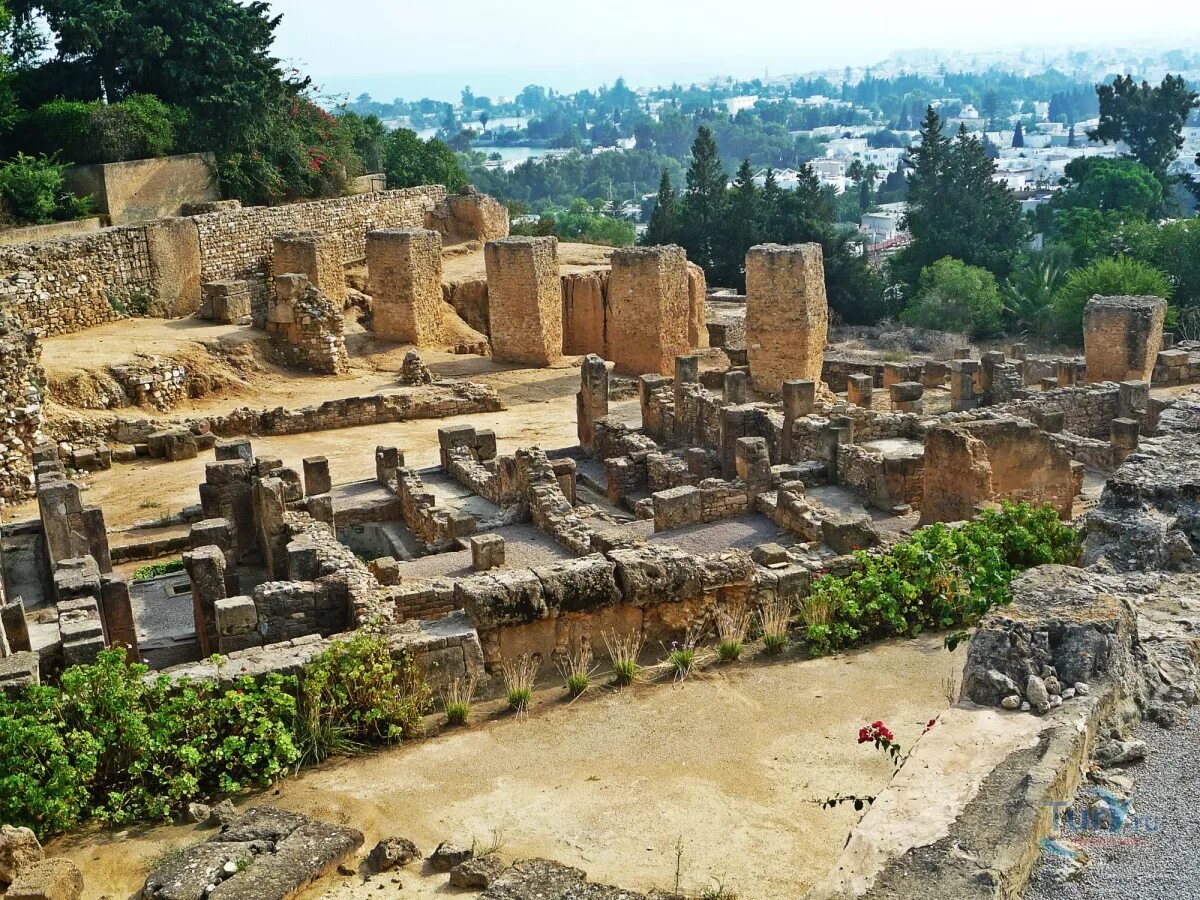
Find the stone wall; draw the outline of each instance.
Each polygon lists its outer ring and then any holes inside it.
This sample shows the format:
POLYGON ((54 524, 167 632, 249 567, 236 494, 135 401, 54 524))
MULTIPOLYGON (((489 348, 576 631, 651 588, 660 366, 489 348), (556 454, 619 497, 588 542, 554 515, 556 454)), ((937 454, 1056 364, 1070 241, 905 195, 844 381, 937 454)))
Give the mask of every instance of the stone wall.
POLYGON ((746 307, 746 340, 751 372, 757 390, 779 394, 785 380, 820 381, 828 327, 828 307, 825 289, 822 250, 819 244, 788 246, 769 244, 751 248, 746 259, 747 302, 746 307))
POLYGON ((234 204, 209 204, 218 207, 183 219, 161 220, 144 225, 110 228, 69 238, 0 247, 0 305, 22 326, 43 335, 75 332, 124 317, 132 300, 169 316, 192 312, 199 304, 201 282, 248 280, 258 309, 267 298, 273 236, 286 232, 318 231, 328 238, 343 264, 365 259, 366 232, 383 228, 422 227, 433 209, 446 197, 444 187, 427 186, 273 207, 242 208, 234 204))
POLYGON ((495 360, 545 366, 561 360, 563 348, 562 292, 558 266, 556 237, 515 237, 489 242, 485 245, 485 260, 488 284, 490 337, 495 360))
POLYGON ((276 295, 267 302, 266 329, 277 338, 276 343, 291 364, 325 374, 336 374, 346 371, 349 364, 344 339, 344 325, 341 305, 312 285, 304 275, 289 274, 276 276, 276 295))
POLYGON ((1050 503, 1063 519, 1070 517, 1078 484, 1070 453, 1029 421, 1015 418, 996 418, 933 427, 927 432, 924 461, 924 488, 921 524, 942 521, 957 521, 971 518, 980 506, 1003 500, 1027 501, 1033 504, 1050 503))
POLYGON ((28 498, 34 491, 32 450, 41 440, 42 413, 39 386, 45 383, 45 375, 40 365, 40 345, 32 333, 23 331, 5 318, 0 310, 0 500, 17 501, 28 498))
POLYGON ((76 194, 94 196, 96 210, 106 214, 110 223, 116 225, 137 223, 164 217, 179 216, 187 204, 220 200, 220 189, 215 173, 215 160, 211 153, 194 153, 164 157, 71 167, 65 174, 65 186, 76 194))

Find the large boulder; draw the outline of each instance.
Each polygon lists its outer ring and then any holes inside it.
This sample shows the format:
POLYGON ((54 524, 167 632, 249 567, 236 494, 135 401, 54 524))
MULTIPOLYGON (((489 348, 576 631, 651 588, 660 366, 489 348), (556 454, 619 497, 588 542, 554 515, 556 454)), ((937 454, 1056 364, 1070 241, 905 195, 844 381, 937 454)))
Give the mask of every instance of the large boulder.
POLYGON ((63 858, 50 858, 41 860, 23 869, 9 887, 4 900, 80 900, 83 892, 83 879, 81 871, 71 860, 63 858))
POLYGON ((0 885, 9 884, 15 880, 21 871, 44 858, 44 853, 34 833, 29 828, 4 825, 0 827, 0 885))

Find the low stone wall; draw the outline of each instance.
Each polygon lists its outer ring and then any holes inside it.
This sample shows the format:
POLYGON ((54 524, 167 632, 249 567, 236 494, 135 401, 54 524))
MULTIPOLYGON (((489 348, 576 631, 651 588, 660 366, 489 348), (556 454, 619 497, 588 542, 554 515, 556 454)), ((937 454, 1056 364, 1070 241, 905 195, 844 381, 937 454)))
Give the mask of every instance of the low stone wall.
POLYGON ((31 497, 34 491, 32 450, 41 440, 42 413, 39 386, 45 384, 45 374, 40 365, 40 345, 33 334, 13 326, 0 311, 0 500, 17 501, 31 497))
POLYGON ((565 652, 585 647, 597 654, 603 654, 605 631, 624 637, 639 635, 648 642, 679 639, 694 621, 712 615, 719 605, 749 605, 755 569, 747 554, 737 551, 698 557, 667 546, 622 549, 534 569, 506 569, 462 579, 454 584, 455 600, 477 627, 488 667, 528 654, 556 660, 565 652))
POLYGON ((989 408, 990 412, 1017 416, 1039 422, 1049 413, 1061 413, 1063 417, 1063 429, 1085 437, 1107 438, 1112 420, 1118 417, 1118 401, 1120 390, 1118 383, 1106 382, 1083 387, 1066 387, 1039 393, 1027 400, 1019 400, 989 408))
POLYGON ((220 201, 220 189, 216 176, 215 157, 209 153, 194 153, 163 157, 75 166, 65 173, 65 186, 76 194, 93 196, 96 210, 105 214, 113 225, 130 224, 180 215, 188 204, 220 201))

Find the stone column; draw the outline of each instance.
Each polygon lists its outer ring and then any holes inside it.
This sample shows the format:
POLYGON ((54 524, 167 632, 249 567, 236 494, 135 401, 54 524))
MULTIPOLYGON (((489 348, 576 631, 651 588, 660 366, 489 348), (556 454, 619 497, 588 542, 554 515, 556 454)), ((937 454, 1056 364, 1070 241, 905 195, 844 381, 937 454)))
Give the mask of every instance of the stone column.
POLYGON ((676 357, 687 355, 692 347, 689 338, 690 306, 687 258, 683 249, 673 245, 623 248, 613 252, 608 294, 608 333, 607 352, 619 373, 633 375, 652 373, 671 375, 674 370, 676 357))
POLYGON ((975 376, 979 368, 979 362, 968 359, 957 360, 951 364, 950 389, 951 411, 957 412, 972 410, 978 406, 978 399, 975 393, 975 376))
POLYGON ((847 377, 847 401, 852 404, 863 408, 870 409, 873 401, 874 379, 870 374, 855 374, 847 377))
POLYGON ((439 232, 422 229, 393 229, 369 232, 366 241, 366 255, 369 280, 373 301, 373 330, 379 337, 420 346, 437 345, 443 341, 442 242, 439 232))
POLYGON ((812 243, 792 246, 769 244, 752 247, 746 258, 746 343, 752 377, 757 390, 778 394, 784 381, 792 378, 820 382, 828 327, 828 314, 821 245, 812 243))
POLYGON ((725 403, 739 405, 750 402, 750 375, 743 371, 730 371, 725 374, 723 380, 723 399, 725 403))
POLYGON ((128 584, 122 576, 110 573, 101 576, 101 595, 100 610, 109 646, 121 646, 125 648, 127 660, 132 663, 140 661, 139 644, 131 604, 128 584))
POLYGON ((557 238, 510 237, 502 240, 488 242, 485 247, 485 259, 488 287, 490 337, 495 360, 542 366, 553 365, 561 359, 563 341, 562 294, 557 255, 557 238))
POLYGON ((1086 362, 1086 379, 1088 383, 1150 380, 1156 358, 1162 344, 1167 302, 1162 298, 1151 296, 1121 296, 1109 297, 1095 296, 1086 304, 1084 312, 1084 342, 1086 362))
POLYGON ((275 277, 286 274, 301 274, 306 276, 309 282, 333 301, 339 310, 344 308, 347 298, 344 269, 340 253, 331 236, 312 232, 279 233, 273 237, 271 264, 271 275, 275 277))
POLYGON ((585 357, 581 366, 581 385, 576 397, 577 432, 580 446, 590 454, 594 448, 594 422, 609 414, 609 375, 607 365, 603 359, 592 353, 585 357))
POLYGON ((205 658, 218 651, 218 636, 214 603, 226 597, 225 553, 217 546, 205 546, 183 554, 183 563, 191 581, 195 627, 201 657, 205 658))
POLYGON ((816 385, 814 381, 802 380, 789 380, 782 383, 782 393, 784 420, 780 450, 781 462, 785 463, 793 461, 791 457, 793 438, 793 427, 797 418, 811 414, 815 408, 816 385))
POLYGON ((916 382, 901 382, 891 386, 890 390, 891 402, 893 411, 904 413, 920 413, 922 409, 923 384, 916 382))
POLYGON ((305 458, 302 460, 304 483, 304 492, 306 496, 311 496, 329 493, 332 488, 328 459, 323 456, 305 458))

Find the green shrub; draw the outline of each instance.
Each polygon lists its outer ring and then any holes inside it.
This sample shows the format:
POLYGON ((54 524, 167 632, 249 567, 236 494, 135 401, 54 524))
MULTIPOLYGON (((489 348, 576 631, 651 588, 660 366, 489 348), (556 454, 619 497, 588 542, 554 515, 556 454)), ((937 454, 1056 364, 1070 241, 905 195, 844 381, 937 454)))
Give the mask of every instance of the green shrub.
POLYGON ((148 681, 146 665, 128 665, 122 650, 103 651, 94 664, 71 667, 64 672, 60 687, 31 687, 15 697, 0 694, 0 820, 30 827, 43 836, 65 830, 92 816, 119 823, 167 817, 194 799, 237 791, 249 785, 268 785, 298 758, 290 726, 295 714, 295 700, 285 689, 291 681, 275 674, 258 681, 240 677, 229 690, 210 682, 172 682, 165 675, 148 681))
POLYGON ((134 571, 133 580, 141 580, 184 571, 183 559, 178 559, 152 563, 139 567, 134 571))
POLYGON ((866 640, 895 635, 915 635, 929 628, 940 629, 973 624, 993 605, 1009 603, 1011 580, 1019 570, 1050 563, 1075 564, 1081 551, 1078 533, 1060 521, 1051 506, 1033 507, 1023 502, 984 512, 979 517, 954 529, 940 523, 916 531, 910 540, 896 544, 887 553, 856 552, 859 568, 845 577, 822 576, 814 581, 801 609, 811 649, 823 653, 866 640), (820 610, 819 614, 809 614, 804 610, 820 610))
POLYGON ((1098 260, 1087 267, 1070 272, 1055 296, 1053 311, 1059 335, 1062 339, 1077 344, 1082 341, 1084 307, 1093 296, 1150 295, 1171 299, 1172 287, 1170 281, 1162 271, 1148 264, 1123 255, 1114 259, 1106 258, 1098 260))
POLYGON ((918 327, 979 335, 986 335, 995 332, 999 326, 1004 306, 995 277, 985 269, 968 265, 956 259, 946 257, 923 269, 920 274, 918 294, 900 316, 904 323, 918 327))
POLYGON ((299 678, 297 737, 304 761, 320 762, 332 754, 356 749, 369 744, 390 743, 419 734, 422 729, 422 715, 429 707, 431 695, 410 654, 404 651, 398 659, 393 657, 385 636, 363 632, 346 641, 336 641, 306 665, 299 678))
POLYGON ((18 153, 16 157, 0 166, 0 199, 8 216, 22 223, 42 224, 57 220, 73 219, 90 212, 91 204, 90 198, 77 198, 65 189, 63 173, 67 167, 50 157, 42 156, 33 157, 18 153))
POLYGON ((59 99, 45 104, 33 112, 26 122, 21 143, 26 150, 48 154, 58 154, 59 158, 75 164, 104 163, 166 156, 175 149, 177 130, 185 124, 184 113, 165 104, 153 95, 139 94, 117 103, 83 102, 59 99))

